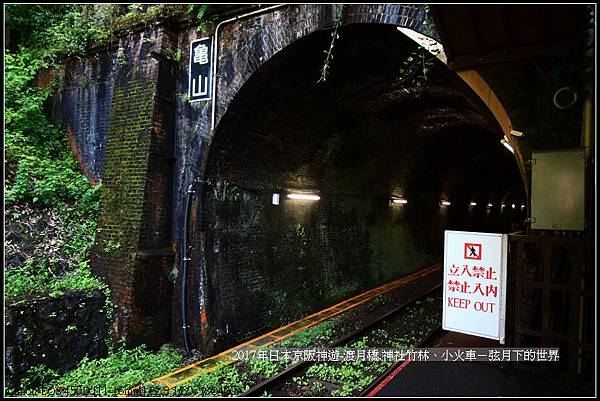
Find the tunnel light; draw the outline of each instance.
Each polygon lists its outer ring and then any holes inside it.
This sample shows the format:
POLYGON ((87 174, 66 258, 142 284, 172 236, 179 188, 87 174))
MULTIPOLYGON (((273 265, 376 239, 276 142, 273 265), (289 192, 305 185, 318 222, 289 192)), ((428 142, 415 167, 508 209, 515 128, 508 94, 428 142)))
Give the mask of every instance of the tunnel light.
POLYGON ((280 203, 280 194, 278 193, 273 193, 272 198, 272 204, 275 205, 279 205, 280 203))
POLYGON ((405 199, 393 199, 390 201, 394 204, 406 204, 409 202, 405 199))
POLYGON ((501 143, 512 153, 514 154, 514 150, 512 146, 511 146, 505 138, 501 139, 501 143))
POLYGON ((450 206, 451 204, 451 202, 444 200, 442 202, 441 200, 441 205, 446 206, 450 206))
POLYGON ((472 207, 477 205, 477 203, 475 202, 470 202, 469 205, 472 206, 472 207))
POLYGON ((290 199, 297 200, 305 200, 316 201, 320 199, 320 196, 314 194, 296 193, 291 193, 286 196, 290 199))

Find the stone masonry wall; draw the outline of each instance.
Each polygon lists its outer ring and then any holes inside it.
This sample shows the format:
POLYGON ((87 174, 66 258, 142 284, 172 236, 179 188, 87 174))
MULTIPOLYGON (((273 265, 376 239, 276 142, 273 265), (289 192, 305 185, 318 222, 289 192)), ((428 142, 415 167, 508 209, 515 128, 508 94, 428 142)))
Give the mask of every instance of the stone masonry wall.
MULTIPOLYGON (((268 200, 245 194, 237 206, 217 203, 206 191, 213 191, 209 187, 197 185, 193 203, 190 234, 191 260, 187 280, 189 289, 187 302, 193 345, 210 354, 268 330, 281 322, 300 317, 307 312, 389 278, 394 275, 368 271, 369 247, 365 243, 365 233, 356 225, 339 223, 339 231, 325 232, 322 228, 328 212, 344 206, 340 203, 302 208, 306 214, 289 209, 273 214, 264 208, 268 200), (322 266, 323 277, 312 274, 322 266), (276 255, 269 251, 272 245, 277 247, 276 255), (283 276, 293 281, 280 281, 283 276), (301 297, 297 292, 299 288, 304 291, 301 297), (311 238, 299 238, 300 234, 311 238), (284 262, 283 255, 290 258, 284 262)), ((175 191, 173 237, 179 251, 187 186, 195 179, 206 178, 206 168, 215 136, 229 134, 219 130, 219 123, 246 82, 277 53, 300 39, 333 26, 334 5, 305 4, 287 6, 223 26, 219 34, 219 54, 216 89, 216 114, 214 131, 211 123, 212 101, 190 104, 178 98, 175 191)), ((345 5, 343 13, 343 25, 358 24, 393 24, 423 31, 424 9, 417 5, 345 5)), ((179 46, 183 54, 182 65, 188 66, 189 43, 196 38, 210 36, 214 32, 199 32, 193 27, 180 33, 179 46)), ((404 274, 431 261, 431 255, 424 255, 399 274, 404 274)), ((181 342, 179 316, 172 321, 174 341, 181 342)), ((186 73, 177 84, 177 93, 186 93, 188 85, 186 73)), ((175 288, 174 311, 179 305, 178 288, 175 288)), ((385 255, 378 263, 385 264, 385 255)), ((247 151, 239 146, 238 152, 247 151)), ((177 266, 181 258, 178 254, 177 266)))
MULTIPOLYGON (((172 338, 180 343, 179 284, 183 278, 188 284, 188 316, 195 345, 211 353, 215 333, 227 332, 227 327, 215 327, 206 305, 212 301, 211 311, 219 310, 220 304, 237 298, 236 288, 222 294, 223 298, 208 298, 209 286, 227 279, 214 270, 210 278, 207 274, 210 262, 205 256, 206 234, 203 230, 203 193, 199 190, 194 198, 191 220, 192 256, 188 278, 180 276, 181 240, 186 189, 194 179, 204 177, 213 136, 219 133, 211 125, 211 102, 202 102, 191 105, 185 101, 189 44, 192 39, 215 34, 212 30, 200 32, 193 26, 178 32, 176 26, 171 33, 161 28, 133 34, 121 39, 116 47, 90 55, 84 62, 73 62, 67 66, 66 86, 55 107, 56 118, 70 129, 74 149, 88 175, 103 182, 102 207, 93 265, 96 272, 107 277, 117 306, 115 332, 118 337, 126 337, 131 345, 146 342, 155 347, 172 338)), ((219 65, 215 92, 217 103, 216 126, 245 82, 275 54, 297 40, 333 26, 334 5, 288 5, 286 7, 223 26, 219 36, 219 65)), ((423 30, 424 7, 412 5, 345 5, 342 24, 369 23, 402 25, 417 30, 423 30)), ((255 333, 263 328, 239 327, 239 332, 216 337, 220 346, 255 333)), ((295 244, 289 243, 288 248, 295 253, 295 244)), ((347 282, 347 288, 355 287, 356 282, 347 282)))
POLYGON ((170 245, 170 213, 172 198, 172 169, 173 113, 169 111, 173 95, 168 80, 171 64, 164 52, 172 39, 163 29, 122 40, 117 57, 119 67, 116 74, 107 141, 101 200, 101 214, 95 247, 94 270, 108 279, 116 307, 116 320, 115 333, 117 338, 126 338, 132 347, 144 342, 155 348, 169 340, 170 304, 171 284, 166 276, 172 265, 172 251, 170 245))
POLYGON ((64 76, 59 90, 55 96, 55 105, 53 109, 53 118, 60 125, 66 128, 73 151, 78 160, 83 171, 89 178, 97 181, 101 179, 104 166, 104 159, 106 148, 109 117, 112 103, 115 75, 118 64, 115 55, 116 49, 104 49, 89 57, 79 60, 73 60, 67 63, 64 70, 64 76))
POLYGON ((104 357, 107 351, 108 330, 110 326, 105 309, 105 295, 100 291, 88 292, 69 292, 58 298, 49 297, 23 300, 5 306, 5 371, 7 388, 16 388, 29 368, 41 364, 60 373, 74 368, 85 355, 91 358, 104 357))

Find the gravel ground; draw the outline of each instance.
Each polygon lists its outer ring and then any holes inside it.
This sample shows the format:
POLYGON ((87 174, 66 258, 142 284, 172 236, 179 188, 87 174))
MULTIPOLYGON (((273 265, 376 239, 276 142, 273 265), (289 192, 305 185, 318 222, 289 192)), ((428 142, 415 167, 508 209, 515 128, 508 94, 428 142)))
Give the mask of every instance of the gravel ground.
MULTIPOLYGON (((273 389, 269 394, 276 396, 325 397, 338 396, 356 396, 393 363, 386 361, 375 362, 363 361, 361 362, 333 362, 317 363, 297 374, 291 379, 273 389)), ((429 332, 439 326, 441 319, 441 289, 424 300, 410 306, 404 311, 393 316, 370 330, 359 339, 351 343, 348 347, 389 348, 407 348, 419 343, 429 332)))
MULTIPOLYGON (((442 278, 441 272, 437 272, 402 286, 352 309, 300 332, 273 346, 278 347, 316 348, 325 347, 354 332, 393 309, 422 296, 435 285, 440 283, 442 278)), ((229 365, 186 383, 187 387, 193 389, 186 396, 235 396, 283 370, 293 362, 258 363, 246 360, 229 365)), ((366 344, 358 343, 353 346, 383 347, 390 348, 398 346, 398 341, 404 341, 405 346, 409 345, 409 337, 417 337, 422 329, 432 324, 438 324, 441 317, 441 301, 423 303, 413 311, 399 314, 366 333, 368 340, 366 344), (404 327, 400 331, 395 326, 404 327)), ((299 385, 292 382, 282 392, 272 393, 276 395, 330 396, 337 395, 341 391, 349 391, 333 381, 320 380, 317 376, 300 379, 299 385)), ((365 362, 359 366, 345 367, 363 378, 359 380, 366 387, 369 383, 366 377, 370 375, 374 378, 387 367, 382 362, 372 366, 365 362)), ((429 299, 437 299, 432 293, 429 299)), ((192 364, 195 358, 187 361, 192 364)), ((179 396, 173 393, 169 396, 179 396)))

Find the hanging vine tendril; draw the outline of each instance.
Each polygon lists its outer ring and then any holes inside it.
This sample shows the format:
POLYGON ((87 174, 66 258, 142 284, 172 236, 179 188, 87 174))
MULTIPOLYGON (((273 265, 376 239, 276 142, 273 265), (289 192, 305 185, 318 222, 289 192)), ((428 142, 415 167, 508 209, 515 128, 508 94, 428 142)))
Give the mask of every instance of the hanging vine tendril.
POLYGON ((336 41, 339 37, 338 30, 342 24, 343 20, 343 14, 344 4, 333 5, 333 14, 334 25, 333 30, 331 33, 331 40, 329 49, 323 52, 327 54, 322 68, 320 78, 317 82, 325 82, 329 73, 331 60, 333 59, 333 54, 332 52, 336 41))
MULTIPOLYGON (((421 45, 418 48, 409 54, 400 67, 397 78, 397 82, 405 81, 409 81, 416 86, 422 86, 428 79, 428 72, 434 65, 434 58, 440 53, 441 49, 435 49, 431 52, 421 45)), ((423 7, 424 13, 424 19, 422 25, 422 30, 431 36, 433 25, 430 15, 430 6, 426 3, 423 7)))

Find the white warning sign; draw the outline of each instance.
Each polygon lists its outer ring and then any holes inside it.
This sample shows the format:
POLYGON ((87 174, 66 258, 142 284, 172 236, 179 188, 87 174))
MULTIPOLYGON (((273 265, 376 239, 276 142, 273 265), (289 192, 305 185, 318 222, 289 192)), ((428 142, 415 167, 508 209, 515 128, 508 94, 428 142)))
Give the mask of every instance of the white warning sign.
POLYGON ((444 264, 444 282, 443 329, 498 340, 503 344, 505 335, 506 275, 507 257, 507 235, 503 234, 450 231, 445 231, 444 264))

